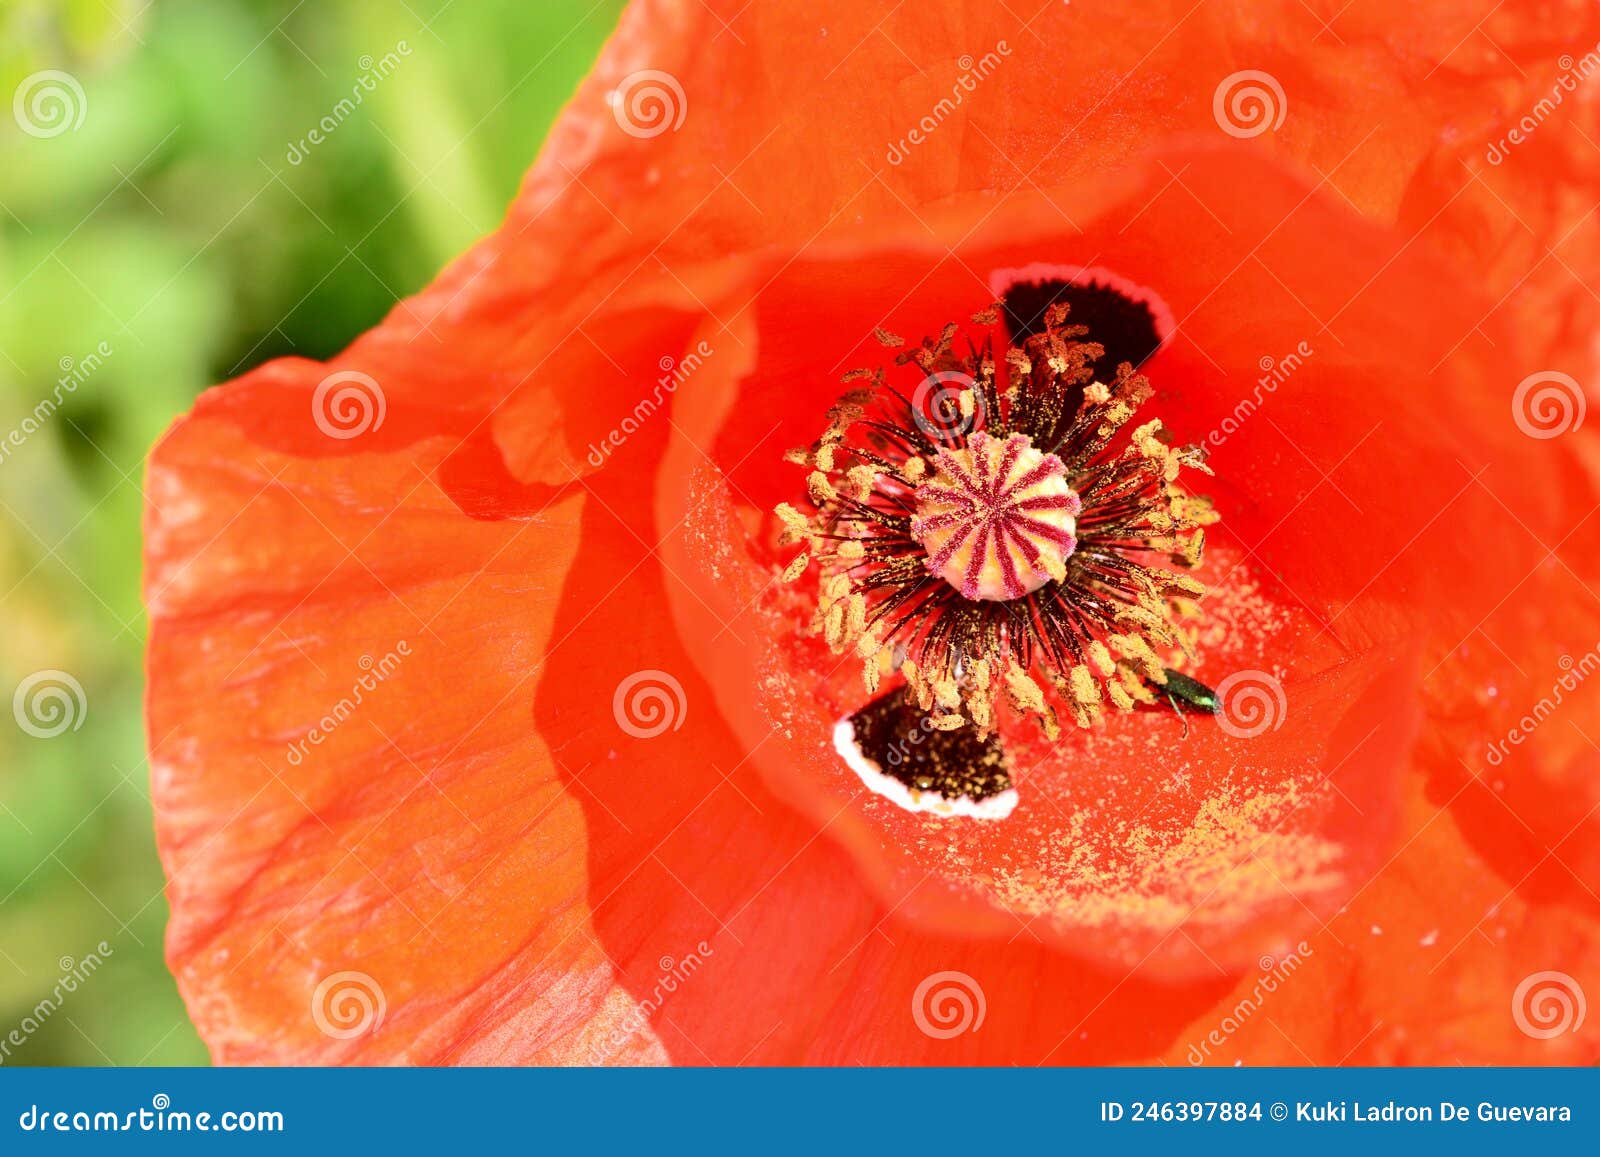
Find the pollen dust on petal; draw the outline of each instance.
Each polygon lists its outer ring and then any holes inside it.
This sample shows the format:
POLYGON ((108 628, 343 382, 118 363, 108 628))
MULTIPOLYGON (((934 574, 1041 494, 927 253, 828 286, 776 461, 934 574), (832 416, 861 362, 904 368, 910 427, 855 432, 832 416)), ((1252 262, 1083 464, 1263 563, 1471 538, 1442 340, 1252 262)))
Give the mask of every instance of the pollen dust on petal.
MULTIPOLYGON (((1166 931, 1186 922, 1223 925, 1248 918, 1267 907, 1337 892, 1342 885, 1341 846, 1316 834, 1295 829, 1292 818, 1303 809, 1312 812, 1314 791, 1291 785, 1274 793, 1247 792, 1225 787, 1201 801, 1190 821, 1170 824, 1133 820, 1109 827, 1097 808, 1084 808, 1070 813, 1041 840, 1035 861, 982 874, 959 847, 947 848, 947 870, 962 874, 999 905, 1022 916, 1058 919, 1076 925, 1113 925, 1166 931)), ((1179 775, 1162 790, 1183 792, 1187 782, 1179 775)))
POLYGON ((1260 644, 1275 637, 1290 623, 1292 617, 1280 600, 1269 597, 1264 593, 1252 567, 1248 566, 1241 552, 1230 544, 1219 542, 1208 545, 1207 573, 1214 576, 1204 599, 1203 612, 1181 618, 1180 622, 1188 631, 1196 653, 1202 662, 1210 655, 1226 662, 1243 646, 1260 644))

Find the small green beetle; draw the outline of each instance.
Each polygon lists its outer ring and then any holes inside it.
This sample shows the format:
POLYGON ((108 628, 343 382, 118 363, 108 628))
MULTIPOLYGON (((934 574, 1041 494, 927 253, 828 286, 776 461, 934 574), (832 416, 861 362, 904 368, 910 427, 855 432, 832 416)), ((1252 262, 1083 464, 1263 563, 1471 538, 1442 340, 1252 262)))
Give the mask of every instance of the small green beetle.
POLYGON ((1183 721, 1185 739, 1188 735, 1189 729, 1186 715, 1180 706, 1180 702, 1202 713, 1217 714, 1220 710, 1220 702, 1215 691, 1198 680, 1172 669, 1163 669, 1167 682, 1153 689, 1165 694, 1170 705, 1183 721))

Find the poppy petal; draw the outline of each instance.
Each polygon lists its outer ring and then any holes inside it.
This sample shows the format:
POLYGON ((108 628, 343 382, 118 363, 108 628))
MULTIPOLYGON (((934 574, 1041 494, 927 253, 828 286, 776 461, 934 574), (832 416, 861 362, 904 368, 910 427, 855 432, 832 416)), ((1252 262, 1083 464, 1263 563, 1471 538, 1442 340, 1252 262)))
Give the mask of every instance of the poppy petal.
POLYGON ((1557 1005, 1540 1010, 1539 1001, 1576 1000, 1594 985, 1600 928, 1593 916, 1555 905, 1530 903, 1483 865, 1443 804, 1424 799, 1415 781, 1405 803, 1408 838, 1386 866, 1340 915, 1284 955, 1263 959, 1205 1014, 1178 1034, 1165 1059, 1171 1064, 1592 1064, 1600 1035, 1593 1024, 1569 1015, 1564 1032, 1547 1031, 1557 1005))
MULTIPOLYGON (((223 392, 173 429, 154 453, 149 473, 150 741, 159 842, 170 879, 169 958, 200 1030, 219 1061, 558 1061, 584 1055, 589 1037, 633 1008, 589 930, 582 816, 527 710, 552 647, 553 604, 573 558, 581 496, 550 494, 536 519, 470 520, 431 475, 457 440, 430 435, 407 447, 323 459, 292 456, 270 446, 288 431, 223 392)), ((324 368, 278 366, 256 386, 298 398, 301 425, 314 431, 311 393, 324 368)), ((616 1060, 664 1058, 648 1034, 634 1039, 616 1060)), ((387 423, 403 429, 394 388, 387 423)))

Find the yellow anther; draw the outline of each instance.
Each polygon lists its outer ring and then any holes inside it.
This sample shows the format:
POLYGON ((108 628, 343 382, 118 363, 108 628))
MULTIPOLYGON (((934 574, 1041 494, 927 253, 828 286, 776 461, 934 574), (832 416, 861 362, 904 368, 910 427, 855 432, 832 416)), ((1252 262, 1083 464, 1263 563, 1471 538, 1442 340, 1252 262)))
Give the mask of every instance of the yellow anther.
POLYGON ((1071 669, 1069 679, 1070 690, 1075 701, 1085 706, 1099 703, 1101 697, 1098 684, 1092 675, 1088 666, 1083 664, 1078 664, 1071 669))
POLYGON ((857 637, 865 629, 866 619, 866 605, 865 598, 859 594, 853 594, 848 598, 847 609, 846 629, 848 637, 857 637))
POLYGON ((785 526, 797 531, 809 532, 810 528, 809 521, 792 506, 787 503, 780 503, 775 509, 775 513, 785 526))
POLYGON ((1028 712, 1045 713, 1046 705, 1042 690, 1026 673, 1015 667, 1010 667, 1006 674, 1006 688, 1014 705, 1021 711, 1028 712))
POLYGON ((840 648, 843 637, 845 608, 843 602, 835 602, 828 607, 824 623, 825 628, 824 633, 825 640, 831 649, 837 652, 840 648))
POLYGON ((820 471, 814 471, 808 476, 807 483, 808 493, 813 502, 820 506, 832 501, 837 497, 837 493, 825 474, 820 471))

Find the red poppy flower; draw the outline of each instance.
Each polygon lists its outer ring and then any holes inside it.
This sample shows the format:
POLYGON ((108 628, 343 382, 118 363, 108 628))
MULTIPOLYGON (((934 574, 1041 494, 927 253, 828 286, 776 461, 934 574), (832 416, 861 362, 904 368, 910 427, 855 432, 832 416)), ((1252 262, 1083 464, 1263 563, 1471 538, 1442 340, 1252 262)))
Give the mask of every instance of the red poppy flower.
MULTIPOLYGON (((1561 78, 1546 5, 1314 15, 1299 3, 1100 14, 1052 4, 1025 24, 1002 6, 637 3, 547 144, 504 226, 332 363, 279 360, 205 395, 152 454, 147 521, 151 764, 172 915, 168 955, 196 1023, 220 1062, 1592 1062, 1597 1038, 1575 1003, 1600 987, 1600 764, 1595 457, 1573 382, 1593 380, 1594 271, 1593 102, 1572 102, 1487 167, 1482 152, 1561 78), (957 374, 951 439, 878 409, 957 374), (927 720, 911 772, 895 778, 898 713, 927 720), (1059 414, 1022 421, 1015 387, 1032 373, 1059 414), (883 372, 877 402, 838 401, 854 368, 883 372), (900 636, 866 621, 914 579, 900 636)), ((1571 44, 1600 41, 1594 16, 1571 6, 1571 44)))

